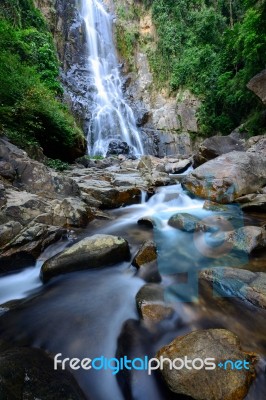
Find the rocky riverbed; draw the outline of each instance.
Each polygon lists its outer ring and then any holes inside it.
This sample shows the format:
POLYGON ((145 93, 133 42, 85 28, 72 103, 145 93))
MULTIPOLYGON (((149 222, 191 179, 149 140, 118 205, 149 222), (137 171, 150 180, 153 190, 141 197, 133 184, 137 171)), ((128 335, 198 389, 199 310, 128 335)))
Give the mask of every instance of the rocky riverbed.
MULTIPOLYGON (((133 160, 121 155, 99 160, 83 158, 63 173, 57 172, 30 157, 4 138, 0 138, 0 246, 0 270, 3 275, 14 273, 34 263, 47 247, 57 242, 67 241, 66 249, 60 248, 44 262, 41 272, 45 291, 27 300, 2 305, 0 374, 2 383, 0 393, 4 399, 19 398, 65 399, 66 390, 70 399, 91 398, 89 389, 79 375, 69 378, 68 373, 60 372, 53 385, 53 394, 42 389, 50 378, 51 356, 60 349, 60 340, 52 344, 49 319, 54 321, 54 337, 58 339, 59 320, 53 312, 53 299, 73 306, 67 296, 82 304, 86 291, 82 276, 86 277, 97 285, 114 277, 118 281, 125 272, 134 284, 124 298, 125 315, 116 324, 117 335, 114 339, 117 355, 137 355, 146 353, 151 357, 162 355, 171 359, 186 356, 193 358, 212 357, 223 363, 228 359, 244 359, 250 363, 250 370, 194 370, 193 377, 186 371, 170 371, 165 367, 161 374, 155 374, 152 383, 145 382, 148 394, 155 393, 158 399, 181 399, 183 395, 202 400, 243 399, 263 399, 264 392, 260 383, 265 341, 261 332, 266 300, 265 269, 263 265, 266 244, 265 219, 266 182, 265 135, 247 140, 218 137, 207 139, 194 154, 186 158, 182 156, 159 158, 148 156, 133 160), (202 302, 191 295, 188 307, 172 301, 171 296, 185 295, 175 289, 177 283, 185 284, 193 262, 204 294, 202 302), (238 316, 237 322, 230 325, 232 307, 238 307, 244 315, 253 315, 257 338, 248 343, 246 331, 249 326, 238 316), (224 298, 223 305, 229 312, 226 320, 216 317, 222 301, 208 297, 213 289, 224 298), (46 317, 31 329, 30 316, 36 318, 36 312, 46 301, 46 317), (20 358, 15 389, 9 372, 13 367, 18 353, 20 358), (174 275, 169 260, 176 260, 179 266, 174 275), (214 303, 215 315, 209 309, 205 299, 214 303), (254 260, 260 260, 262 267, 258 272, 254 260), (41 345, 36 345, 39 333, 44 338, 41 345), (197 167, 187 174, 182 173, 192 165, 197 167), (170 188, 175 185, 170 191, 157 191, 158 187, 170 188), (146 197, 151 197, 149 203, 138 204, 146 197), (164 266, 165 250, 169 266, 164 266), (178 248, 178 253, 169 249, 171 245, 178 248), (157 207, 155 200, 156 196, 162 207, 157 207), (23 333, 20 338, 16 330, 22 329, 23 333), (28 384, 23 385, 26 375, 28 384)), ((144 394, 136 385, 135 379, 144 379, 132 373, 118 375, 118 383, 125 398, 143 399, 144 394)), ((82 334, 86 335, 85 324, 90 322, 90 314, 83 308, 68 316, 61 309, 57 317, 64 315, 71 334, 71 324, 82 327, 82 334)), ((104 304, 100 300, 96 290, 90 301, 99 311, 98 317, 90 323, 96 326, 101 310, 108 302, 104 288, 102 293, 104 304)), ((112 286, 110 304, 119 287, 112 286)), ((107 308, 112 315, 115 308, 107 308)), ((95 398, 102 396, 97 391, 95 398)))

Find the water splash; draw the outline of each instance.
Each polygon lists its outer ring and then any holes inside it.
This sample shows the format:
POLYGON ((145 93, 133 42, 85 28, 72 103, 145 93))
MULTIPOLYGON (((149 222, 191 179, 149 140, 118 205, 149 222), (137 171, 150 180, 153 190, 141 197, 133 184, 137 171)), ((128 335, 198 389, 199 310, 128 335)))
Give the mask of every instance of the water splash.
POLYGON ((126 142, 130 147, 131 153, 137 156, 144 154, 143 148, 132 110, 123 98, 122 86, 119 73, 115 47, 113 42, 112 27, 112 18, 105 9, 101 1, 97 0, 83 0, 82 5, 82 17, 85 23, 89 58, 88 56, 88 61, 92 76, 92 86, 93 96, 92 113, 88 128, 88 152, 92 155, 106 155, 110 142, 115 140, 126 142))

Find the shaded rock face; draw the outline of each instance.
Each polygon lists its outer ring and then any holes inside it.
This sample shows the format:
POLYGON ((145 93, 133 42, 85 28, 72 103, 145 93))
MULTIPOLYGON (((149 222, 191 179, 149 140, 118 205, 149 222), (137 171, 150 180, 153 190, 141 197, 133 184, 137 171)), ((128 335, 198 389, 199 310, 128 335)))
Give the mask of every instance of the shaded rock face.
POLYGON ((194 168, 212 159, 224 154, 234 151, 244 151, 245 149, 243 145, 240 141, 233 138, 229 136, 215 136, 205 139, 202 144, 199 146, 198 150, 194 156, 193 160, 194 162, 194 168))
POLYGON ((217 367, 212 370, 199 369, 199 361, 196 363, 197 369, 169 369, 169 363, 165 362, 162 372, 164 379, 169 387, 174 393, 187 395, 196 400, 243 400, 247 394, 250 386, 255 376, 253 363, 254 359, 254 355, 241 351, 240 342, 236 335, 229 331, 222 329, 208 329, 210 330, 196 331, 182 337, 178 337, 168 345, 163 347, 156 355, 157 358, 164 357, 173 360, 177 358, 184 359, 186 355, 189 360, 199 359, 215 358, 216 364, 223 363, 227 360, 245 360, 250 363, 248 369, 239 370, 228 368, 226 369, 217 367))
POLYGON ((227 297, 229 292, 231 297, 237 297, 244 301, 266 310, 266 273, 262 272, 256 273, 242 269, 225 267, 227 268, 218 268, 205 270, 200 273, 200 280, 205 281, 212 284, 214 290, 222 295, 227 297))
POLYGON ((249 89, 257 95, 262 101, 265 106, 266 106, 266 69, 264 70, 252 78, 247 85, 248 89, 249 89))
POLYGON ((103 267, 128 260, 130 255, 129 248, 127 241, 120 237, 99 234, 82 240, 75 244, 68 249, 46 261, 42 267, 41 274, 43 281, 47 281, 53 277, 62 274, 78 270, 103 267))
POLYGON ((55 400, 85 400, 85 396, 80 389, 71 374, 67 371, 54 370, 53 365, 53 360, 42 350, 26 348, 12 348, 1 352, 0 357, 0 379, 1 383, 0 390, 0 398, 4 400, 38 399, 55 400))
POLYGON ((258 154, 256 155, 252 153, 234 151, 218 157, 202 165, 186 176, 183 182, 184 187, 192 193, 200 197, 220 203, 231 203, 241 196, 258 191, 266 184, 266 158, 258 154))

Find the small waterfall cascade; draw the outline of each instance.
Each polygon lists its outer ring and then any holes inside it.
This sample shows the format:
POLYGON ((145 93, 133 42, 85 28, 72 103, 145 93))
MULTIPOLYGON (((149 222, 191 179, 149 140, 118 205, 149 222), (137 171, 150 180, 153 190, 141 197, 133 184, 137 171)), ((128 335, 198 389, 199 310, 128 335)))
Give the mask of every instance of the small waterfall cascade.
POLYGON ((130 148, 130 153, 136 156, 143 154, 143 147, 132 110, 123 98, 122 85, 119 75, 118 61, 116 55, 116 51, 113 40, 112 27, 112 17, 106 10, 101 0, 82 0, 82 17, 85 23, 86 29, 88 52, 88 63, 92 77, 93 104, 91 110, 91 116, 88 128, 88 151, 90 155, 99 155, 106 156, 110 142, 126 142, 130 148))

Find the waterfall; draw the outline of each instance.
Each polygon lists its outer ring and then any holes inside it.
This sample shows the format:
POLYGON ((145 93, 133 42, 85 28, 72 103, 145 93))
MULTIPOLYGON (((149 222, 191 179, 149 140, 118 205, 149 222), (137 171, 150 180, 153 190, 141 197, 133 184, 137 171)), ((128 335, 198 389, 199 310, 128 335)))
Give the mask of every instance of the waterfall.
POLYGON ((106 155, 110 142, 114 141, 118 141, 126 142, 130 147, 130 152, 136 156, 143 154, 143 149, 140 137, 132 110, 123 98, 122 87, 121 81, 119 75, 118 62, 112 34, 112 18, 105 9, 103 3, 99 0, 82 0, 83 5, 82 10, 82 17, 85 23, 86 29, 88 52, 88 63, 92 80, 93 102, 91 110, 91 117, 88 126, 88 151, 90 155, 106 155))

